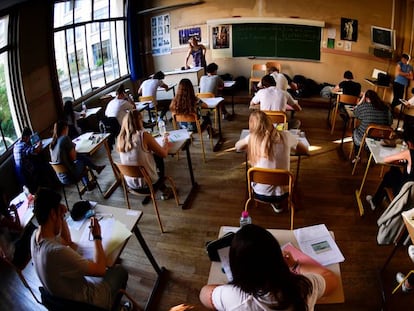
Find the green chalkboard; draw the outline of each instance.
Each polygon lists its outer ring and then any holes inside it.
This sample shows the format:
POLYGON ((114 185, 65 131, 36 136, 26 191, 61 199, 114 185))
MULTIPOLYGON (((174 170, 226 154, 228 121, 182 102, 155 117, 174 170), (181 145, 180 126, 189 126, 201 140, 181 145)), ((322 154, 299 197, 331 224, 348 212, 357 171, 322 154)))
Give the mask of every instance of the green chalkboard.
POLYGON ((320 60, 321 28, 316 26, 285 24, 245 23, 247 24, 233 24, 232 29, 233 53, 233 57, 270 57, 320 60))

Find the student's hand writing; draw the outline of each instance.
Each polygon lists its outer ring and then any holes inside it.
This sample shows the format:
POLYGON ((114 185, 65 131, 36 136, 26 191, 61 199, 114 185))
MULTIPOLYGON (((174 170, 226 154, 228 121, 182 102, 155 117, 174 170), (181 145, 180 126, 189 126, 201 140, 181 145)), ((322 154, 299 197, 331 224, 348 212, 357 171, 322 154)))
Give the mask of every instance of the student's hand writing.
POLYGON ((90 224, 91 232, 93 237, 97 236, 101 236, 101 230, 99 222, 95 217, 91 217, 90 220, 90 224))
POLYGON ((284 259, 286 263, 289 266, 287 267, 292 267, 296 264, 296 260, 293 257, 290 252, 285 252, 284 250, 283 255, 284 259))

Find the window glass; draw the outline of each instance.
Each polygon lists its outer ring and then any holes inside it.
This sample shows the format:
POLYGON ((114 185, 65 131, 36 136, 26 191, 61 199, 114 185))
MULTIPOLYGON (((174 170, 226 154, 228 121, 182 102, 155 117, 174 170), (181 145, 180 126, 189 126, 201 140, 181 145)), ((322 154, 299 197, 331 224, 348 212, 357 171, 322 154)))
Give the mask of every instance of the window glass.
POLYGON ((10 75, 8 64, 9 51, 11 51, 8 35, 7 36, 9 20, 7 16, 0 17, 0 48, 5 48, 4 52, 0 53, 0 155, 7 151, 18 138, 17 128, 19 123, 17 119, 11 90, 10 75))
POLYGON ((73 97, 75 101, 94 89, 103 87, 108 83, 128 74, 127 56, 125 40, 126 40, 124 8, 124 0, 83 0, 76 2, 75 8, 69 5, 63 6, 55 4, 54 19, 67 19, 59 28, 56 25, 60 23, 55 22, 55 32, 54 41, 56 66, 58 73, 62 97, 73 97), (71 13, 75 12, 75 19, 70 20, 71 13))

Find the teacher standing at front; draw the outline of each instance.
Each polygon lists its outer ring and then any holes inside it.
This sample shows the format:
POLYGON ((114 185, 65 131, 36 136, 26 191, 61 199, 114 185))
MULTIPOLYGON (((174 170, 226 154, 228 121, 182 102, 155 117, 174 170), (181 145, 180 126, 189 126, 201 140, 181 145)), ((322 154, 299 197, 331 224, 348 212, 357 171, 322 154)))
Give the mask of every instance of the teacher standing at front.
POLYGON ((406 54, 402 54, 401 59, 397 64, 395 71, 395 78, 393 86, 393 93, 394 95, 392 103, 392 109, 393 109, 400 104, 399 99, 404 99, 405 91, 405 87, 409 84, 409 80, 413 80, 413 67, 408 64, 410 57, 406 54))

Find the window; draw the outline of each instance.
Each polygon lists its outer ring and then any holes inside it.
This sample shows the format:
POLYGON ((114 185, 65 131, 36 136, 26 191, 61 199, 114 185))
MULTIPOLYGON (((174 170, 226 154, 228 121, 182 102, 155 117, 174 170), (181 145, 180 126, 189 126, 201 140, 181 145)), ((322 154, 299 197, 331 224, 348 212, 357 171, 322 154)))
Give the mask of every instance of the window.
POLYGON ((19 129, 19 121, 18 123, 11 90, 11 79, 9 69, 9 60, 12 50, 12 46, 10 42, 10 38, 8 36, 9 20, 9 16, 2 16, 0 19, 0 155, 3 155, 12 145, 18 138, 18 134, 16 130, 19 129))
POLYGON ((111 82, 121 78, 129 73, 128 69, 126 45, 126 21, 124 0, 90 0, 64 1, 55 1, 54 10, 54 41, 56 65, 62 97, 71 97, 76 100, 87 94, 92 89, 100 88, 111 82))

